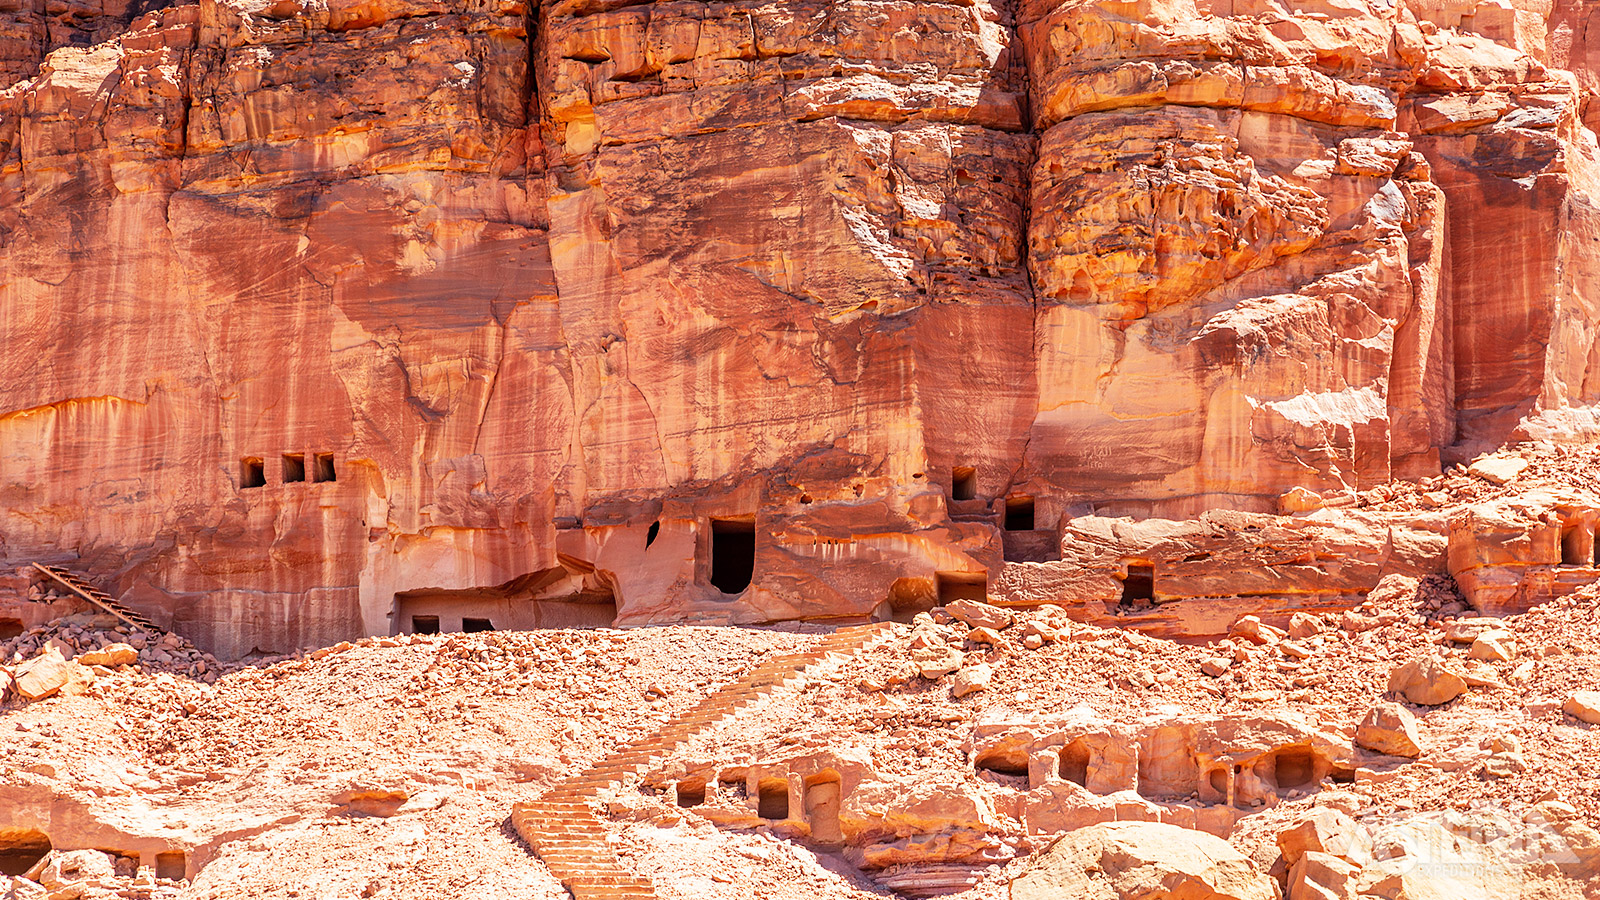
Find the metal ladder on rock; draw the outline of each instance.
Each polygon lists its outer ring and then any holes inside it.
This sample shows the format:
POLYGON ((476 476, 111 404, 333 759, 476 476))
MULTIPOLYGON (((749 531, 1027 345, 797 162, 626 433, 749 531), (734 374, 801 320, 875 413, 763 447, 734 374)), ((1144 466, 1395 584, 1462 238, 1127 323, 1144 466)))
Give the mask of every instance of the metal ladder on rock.
POLYGON ((152 633, 161 633, 165 631, 138 613, 126 607, 116 600, 64 568, 34 562, 32 567, 69 589, 72 593, 109 613, 132 627, 139 628, 152 633))
POLYGON ((654 768, 676 748, 771 695, 778 688, 797 682, 806 670, 825 661, 842 662, 892 637, 893 625, 887 622, 841 628, 808 649, 771 657, 733 683, 717 691, 644 738, 617 749, 582 772, 559 783, 539 800, 514 805, 511 817, 513 827, 578 900, 656 900, 651 880, 627 871, 610 848, 602 822, 591 805, 602 791, 654 768))

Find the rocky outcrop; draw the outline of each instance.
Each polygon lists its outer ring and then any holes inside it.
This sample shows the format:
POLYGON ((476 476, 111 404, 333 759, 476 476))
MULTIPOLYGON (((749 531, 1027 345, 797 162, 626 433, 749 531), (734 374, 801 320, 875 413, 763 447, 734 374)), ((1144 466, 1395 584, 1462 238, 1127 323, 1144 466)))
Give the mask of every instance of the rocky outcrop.
POLYGON ((1011 883, 1011 900, 1047 900, 1060 897, 1094 898, 1098 900, 1127 900, 1156 896, 1182 897, 1197 900, 1277 900, 1281 895, 1272 879, 1256 870, 1250 860, 1219 838, 1170 825, 1154 823, 1120 822, 1089 826, 1060 839, 1034 862, 1029 870, 1011 883))
POLYGON ((1136 626, 1151 633, 1169 635, 1221 635, 1244 615, 1263 615, 1285 627, 1296 612, 1316 612, 1353 607, 1386 576, 1421 576, 1443 568, 1447 545, 1442 517, 1418 510, 1392 515, 1329 509, 1314 517, 1212 510, 1189 520, 1086 515, 1063 522, 1059 560, 1007 562, 991 587, 996 598, 1015 605, 1059 604, 1078 620, 1136 626))
POLYGON ((1595 535, 1597 516, 1594 499, 1585 493, 1530 491, 1517 502, 1498 501, 1476 504, 1450 517, 1449 571, 1476 609, 1495 615, 1525 610, 1537 603, 1567 594, 1594 580, 1600 562, 1595 535))
POLYGON ((1576 11, 1364 3, 1318 11, 1057 0, 959 5, 785 2, 712 7, 384 0, 185 0, 171 5, 96 3, 0 9, 0 452, 0 555, 76 562, 121 599, 223 656, 426 628, 887 616, 983 590, 1006 559, 1050 559, 1065 522, 1088 513, 1181 519, 1215 508, 1271 514, 1286 493, 1342 498, 1396 476, 1419 477, 1509 439, 1594 435, 1596 308, 1581 287, 1594 277, 1594 70, 1576 11))

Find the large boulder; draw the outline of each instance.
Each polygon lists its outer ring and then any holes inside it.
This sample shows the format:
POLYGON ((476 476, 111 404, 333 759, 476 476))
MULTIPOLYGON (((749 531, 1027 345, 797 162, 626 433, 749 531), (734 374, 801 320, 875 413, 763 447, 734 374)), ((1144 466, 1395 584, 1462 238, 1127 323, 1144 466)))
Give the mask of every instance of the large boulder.
POLYGON ((114 865, 106 853, 98 850, 77 850, 53 853, 40 875, 40 884, 55 896, 62 891, 83 883, 102 884, 113 881, 115 877, 114 865))
POLYGON ((1361 867, 1335 855, 1308 850, 1290 868, 1288 890, 1288 900, 1356 900, 1360 884, 1361 867))
POLYGON ((1455 699, 1467 690, 1467 683, 1460 675, 1448 668, 1442 660, 1431 657, 1411 660, 1392 671, 1388 684, 1388 692, 1401 694, 1411 702, 1422 705, 1441 705, 1455 699))
POLYGON ((967 625, 974 628, 983 627, 999 630, 1008 627, 1014 620, 1014 614, 1008 610, 978 601, 967 599, 959 599, 946 604, 944 608, 949 615, 967 625))
POLYGON ((1479 634, 1471 644, 1468 655, 1471 659, 1493 662, 1510 662, 1515 655, 1514 637, 1511 632, 1504 630, 1490 630, 1479 634))
POLYGON ((72 673, 71 666, 55 648, 51 647, 16 667, 14 673, 15 682, 14 689, 21 696, 29 700, 39 700, 53 695, 66 685, 72 673))
POLYGON ((1519 457, 1505 456, 1485 456, 1472 463, 1468 469, 1468 474, 1485 480, 1497 485, 1505 485, 1515 480, 1530 464, 1528 460, 1519 457))
POLYGON ((919 674, 930 680, 937 680, 961 668, 965 657, 961 651, 947 646, 934 646, 912 650, 912 660, 919 674))
POLYGON ((1568 696, 1564 702, 1562 708, 1565 713, 1581 721, 1591 724, 1600 725, 1600 691, 1577 691, 1568 696))
POLYGON ((1399 703, 1387 702, 1375 705, 1366 715, 1358 727, 1354 739, 1355 746, 1390 756, 1416 758, 1422 755, 1416 716, 1399 703))
POLYGON ((1256 868, 1249 859, 1219 837, 1167 824, 1144 822, 1108 822, 1074 830, 1039 855, 1024 873, 1010 884, 1010 900, 1270 900, 1280 897, 1277 881, 1256 868))
POLYGON ((957 672, 953 689, 953 695, 958 698, 987 689, 993 674, 992 667, 985 663, 980 662, 975 664, 965 666, 957 672))
POLYGON ((1310 811, 1294 826, 1278 833, 1277 844, 1287 864, 1292 867, 1307 853, 1320 853, 1340 858, 1348 862, 1360 864, 1370 855, 1371 843, 1366 831, 1346 814, 1330 807, 1319 807, 1310 811))
POLYGON ((86 666, 98 665, 106 667, 135 664, 138 660, 138 653, 131 645, 124 643, 113 643, 104 647, 82 653, 78 656, 77 661, 86 666))

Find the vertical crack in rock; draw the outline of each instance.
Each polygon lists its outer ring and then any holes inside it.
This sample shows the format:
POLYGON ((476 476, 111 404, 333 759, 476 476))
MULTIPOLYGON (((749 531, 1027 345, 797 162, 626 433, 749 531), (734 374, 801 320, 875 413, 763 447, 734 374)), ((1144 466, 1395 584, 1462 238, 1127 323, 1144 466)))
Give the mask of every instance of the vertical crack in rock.
POLYGON ((506 363, 506 347, 509 337, 509 327, 506 322, 499 321, 497 316, 496 322, 499 336, 498 351, 485 393, 484 399, 471 445, 471 453, 479 454, 482 434, 494 402, 495 392, 498 387, 502 371, 506 363))
MULTIPOLYGON (((527 4, 524 15, 525 65, 526 69, 524 91, 524 125, 532 132, 543 128, 545 124, 540 102, 537 79, 539 71, 539 48, 542 34, 543 6, 544 0, 524 0, 527 4)), ((528 178, 532 178, 533 166, 531 158, 528 163, 528 178)), ((525 146, 530 142, 525 139, 525 146)))

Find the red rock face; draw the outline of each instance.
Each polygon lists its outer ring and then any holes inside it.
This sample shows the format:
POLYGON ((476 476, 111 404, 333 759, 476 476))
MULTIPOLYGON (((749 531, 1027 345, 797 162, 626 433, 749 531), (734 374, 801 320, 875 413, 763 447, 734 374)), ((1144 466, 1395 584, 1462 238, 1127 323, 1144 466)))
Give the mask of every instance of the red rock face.
POLYGON ((69 560, 214 652, 237 655, 412 628, 404 615, 520 607, 520 625, 593 619, 548 604, 614 602, 619 622, 885 615, 999 574, 1005 547, 1050 551, 1065 514, 1194 515, 1211 508, 1271 511, 1287 489, 1356 490, 1517 438, 1585 439, 1596 432, 1598 306, 1585 292, 1599 266, 1591 58, 1583 10, 1336 3, 1313 9, 1112 2, 651 4, 209 0, 165 7, 0 7, 0 548, 6 560, 69 560), (1005 498, 1032 496, 1032 519, 1003 532, 1005 498))

